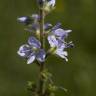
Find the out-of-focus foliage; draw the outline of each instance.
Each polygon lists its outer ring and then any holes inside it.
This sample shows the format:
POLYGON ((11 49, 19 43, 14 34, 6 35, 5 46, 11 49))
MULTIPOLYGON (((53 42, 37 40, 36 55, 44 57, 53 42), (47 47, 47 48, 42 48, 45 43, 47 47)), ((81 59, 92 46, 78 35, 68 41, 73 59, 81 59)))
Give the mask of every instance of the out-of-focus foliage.
MULTIPOLYGON (((51 21, 54 26, 57 21, 62 22, 62 26, 65 28, 72 29, 73 31, 70 35, 70 40, 73 40, 76 48, 68 50, 69 52, 69 62, 67 63, 64 61, 56 57, 51 56, 47 62, 47 67, 48 65, 50 71, 54 73, 53 74, 56 84, 61 85, 68 89, 68 93, 64 93, 63 91, 57 92, 57 96, 95 96, 96 94, 95 89, 96 91, 96 38, 96 8, 95 3, 96 5, 96 0, 57 0, 56 7, 56 8, 48 17, 47 15, 46 21, 51 21)), ((17 50, 22 43, 22 41, 26 41, 29 34, 23 30, 24 27, 19 24, 18 24, 16 20, 18 16, 30 15, 36 11, 38 12, 38 9, 36 4, 36 0, 0 0, 0 96, 27 96, 26 87, 26 82, 30 80, 34 80, 38 81, 34 78, 37 78, 38 74, 38 69, 37 65, 33 64, 32 65, 28 65, 16 54, 17 50)))

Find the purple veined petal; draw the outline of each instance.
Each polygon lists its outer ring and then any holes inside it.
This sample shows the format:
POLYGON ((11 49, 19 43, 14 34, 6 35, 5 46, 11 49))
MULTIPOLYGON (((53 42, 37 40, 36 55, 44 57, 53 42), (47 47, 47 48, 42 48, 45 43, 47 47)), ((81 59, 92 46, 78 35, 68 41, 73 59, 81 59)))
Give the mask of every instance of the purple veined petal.
POLYGON ((49 43, 51 47, 55 47, 58 46, 58 42, 55 37, 54 35, 49 35, 48 38, 47 38, 49 43))
POLYGON ((61 27, 61 23, 59 22, 52 28, 52 32, 53 31, 61 27))
POLYGON ((19 22, 27 25, 31 23, 31 18, 27 16, 22 16, 24 17, 17 18, 17 19, 19 22))
POLYGON ((60 37, 56 38, 58 42, 58 46, 62 46, 60 45, 64 44, 64 40, 59 39, 59 38, 60 37))
POLYGON ((36 55, 33 51, 33 53, 30 53, 32 54, 28 57, 27 64, 29 64, 33 63, 36 57, 36 55))
POLYGON ((48 1, 48 5, 51 6, 53 6, 54 8, 56 1, 57 0, 46 0, 48 1))
POLYGON ((63 33, 61 37, 57 37, 62 40, 63 40, 68 37, 69 33, 73 31, 71 30, 65 30, 64 29, 65 33, 63 31, 64 35, 63 33))
POLYGON ((55 35, 61 37, 67 34, 63 29, 59 28, 60 29, 57 29, 51 32, 55 35))
POLYGON ((40 49, 36 56, 36 59, 40 62, 44 62, 45 60, 46 54, 44 50, 45 49, 40 49))
POLYGON ((60 55, 68 56, 68 52, 66 51, 64 51, 58 48, 57 50, 56 48, 56 53, 58 53, 60 55))
POLYGON ((28 44, 34 47, 39 48, 41 47, 41 45, 40 41, 35 38, 36 37, 31 36, 30 38, 29 36, 28 43, 28 44))
POLYGON ((30 55, 31 51, 29 45, 25 44, 21 46, 17 52, 17 54, 21 56, 22 57, 28 57, 30 55))
POLYGON ((64 30, 60 28, 58 29, 57 29, 51 32, 53 33, 53 34, 60 37, 60 39, 63 39, 67 37, 68 35, 72 30, 64 30))
POLYGON ((61 50, 64 50, 66 48, 66 44, 62 43, 63 42, 58 42, 58 44, 57 48, 61 50))
POLYGON ((55 51, 55 54, 64 59, 67 61, 68 61, 67 57, 68 55, 67 51, 63 51, 58 49, 55 51))

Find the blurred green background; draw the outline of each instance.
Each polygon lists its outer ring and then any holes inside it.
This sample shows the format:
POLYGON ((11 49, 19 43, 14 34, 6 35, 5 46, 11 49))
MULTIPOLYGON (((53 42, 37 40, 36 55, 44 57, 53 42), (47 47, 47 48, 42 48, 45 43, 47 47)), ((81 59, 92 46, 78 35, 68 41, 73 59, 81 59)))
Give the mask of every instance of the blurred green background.
MULTIPOLYGON (((51 56, 47 61, 47 65, 49 69, 53 74, 54 76, 55 82, 57 85, 61 85, 68 89, 68 93, 63 93, 65 92, 60 91, 56 93, 57 95, 55 96, 96 96, 96 0, 57 0, 56 7, 56 8, 52 13, 47 16, 46 21, 50 22, 54 25, 58 22, 62 22, 62 26, 65 28, 71 29, 74 31, 69 35, 69 40, 73 40, 74 44, 75 44, 75 48, 71 49, 68 49, 69 55, 69 62, 67 63, 61 59, 56 57, 51 56)), ((36 4, 36 0, 0 0, 0 96, 27 96, 26 87, 26 81, 31 80, 36 80, 36 79, 38 75, 38 68, 35 64, 29 65, 27 65, 25 60, 19 57, 16 53, 20 45, 25 43, 29 34, 23 30, 25 28, 16 21, 19 16, 31 15, 33 13, 37 13, 38 9, 36 4)))

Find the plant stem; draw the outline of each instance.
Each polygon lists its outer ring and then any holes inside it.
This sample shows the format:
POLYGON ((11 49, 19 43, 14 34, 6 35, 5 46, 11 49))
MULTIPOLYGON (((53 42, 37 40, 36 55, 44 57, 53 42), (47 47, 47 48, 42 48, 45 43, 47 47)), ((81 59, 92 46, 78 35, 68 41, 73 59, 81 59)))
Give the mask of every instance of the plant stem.
MULTIPOLYGON (((40 38, 41 44, 41 48, 44 49, 44 16, 43 3, 42 5, 42 9, 41 7, 39 11, 40 11, 39 15, 40 13, 40 38)), ((39 87, 39 96, 43 96, 44 92, 44 80, 42 76, 42 72, 44 71, 45 65, 43 61, 40 65, 40 74, 39 87)))
POLYGON ((44 92, 45 88, 44 90, 44 80, 42 74, 42 73, 44 69, 44 63, 42 63, 40 67, 40 75, 39 88, 39 94, 40 92, 39 96, 43 96, 44 92))
POLYGON ((43 50, 44 46, 44 12, 43 8, 44 7, 40 8, 40 35, 41 47, 43 50))

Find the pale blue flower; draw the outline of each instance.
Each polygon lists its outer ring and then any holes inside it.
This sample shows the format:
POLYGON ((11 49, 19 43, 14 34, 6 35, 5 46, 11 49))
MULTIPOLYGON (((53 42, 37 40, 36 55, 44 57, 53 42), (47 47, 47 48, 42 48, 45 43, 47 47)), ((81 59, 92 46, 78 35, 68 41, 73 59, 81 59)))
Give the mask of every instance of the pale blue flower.
POLYGON ((53 35, 49 35, 48 37, 48 41, 50 45, 51 48, 55 48, 56 49, 53 53, 66 60, 67 61, 68 61, 67 57, 68 55, 67 51, 65 51, 66 46, 67 45, 62 42, 60 41, 62 40, 55 39, 57 38, 53 35))
POLYGON ((73 30, 65 30, 61 28, 60 29, 61 23, 57 23, 52 29, 47 38, 51 48, 55 48, 57 50, 54 51, 54 55, 55 54, 64 59, 67 61, 68 61, 67 57, 68 55, 67 51, 65 51, 66 48, 70 48, 74 46, 72 42, 67 43, 66 41, 65 43, 65 38, 67 38, 69 33, 73 30))
POLYGON ((21 46, 17 52, 19 56, 20 55, 22 57, 27 58, 27 64, 29 64, 33 63, 35 59, 39 62, 44 62, 45 60, 46 54, 44 50, 45 49, 41 49, 41 42, 40 44, 39 39, 38 41, 35 37, 31 36, 30 38, 29 36, 28 43, 29 44, 25 44, 21 46))

